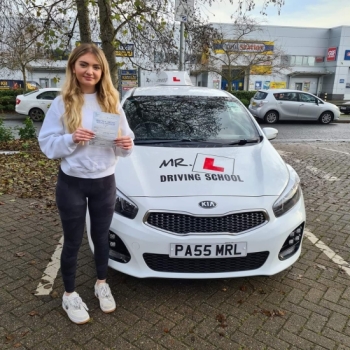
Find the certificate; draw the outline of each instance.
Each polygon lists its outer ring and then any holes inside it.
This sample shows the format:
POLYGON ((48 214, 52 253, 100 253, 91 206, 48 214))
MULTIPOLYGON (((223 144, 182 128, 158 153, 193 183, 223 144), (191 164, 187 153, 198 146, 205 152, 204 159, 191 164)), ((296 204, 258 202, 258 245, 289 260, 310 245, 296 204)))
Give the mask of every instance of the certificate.
POLYGON ((93 116, 92 125, 92 130, 95 134, 95 138, 89 141, 89 146, 100 147, 114 147, 114 141, 118 135, 120 116, 119 114, 114 114, 103 112, 94 112, 93 116))

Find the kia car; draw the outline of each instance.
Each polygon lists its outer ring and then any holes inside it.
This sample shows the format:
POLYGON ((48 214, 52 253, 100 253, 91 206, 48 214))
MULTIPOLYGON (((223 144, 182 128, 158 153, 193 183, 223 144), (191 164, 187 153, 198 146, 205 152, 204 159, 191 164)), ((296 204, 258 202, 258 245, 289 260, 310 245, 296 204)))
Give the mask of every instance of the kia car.
POLYGON ((27 115, 34 121, 42 121, 48 109, 52 102, 60 92, 60 88, 44 88, 32 91, 25 94, 16 96, 16 102, 15 111, 20 114, 27 115))
MULTIPOLYGON (((162 278, 228 278, 259 275, 273 275, 287 268, 297 261, 300 254, 306 219, 303 196, 298 175, 290 165, 286 164, 270 142, 279 133, 276 129, 268 127, 262 130, 254 118, 239 100, 226 91, 193 86, 189 77, 185 72, 166 71, 159 74, 156 86, 132 88, 121 101, 130 126, 135 133, 134 150, 129 157, 119 159, 115 171, 117 190, 114 214, 109 233, 109 266, 124 273, 141 278, 155 277, 162 278)), ((90 219, 87 213, 87 229, 90 248, 94 249, 90 234, 90 219)))
POLYGON ((324 101, 310 93, 297 90, 281 89, 258 90, 251 100, 248 108, 253 116, 269 124, 273 124, 285 120, 308 121, 317 121, 323 124, 328 124, 335 120, 339 119, 340 115, 340 110, 336 105, 324 101))

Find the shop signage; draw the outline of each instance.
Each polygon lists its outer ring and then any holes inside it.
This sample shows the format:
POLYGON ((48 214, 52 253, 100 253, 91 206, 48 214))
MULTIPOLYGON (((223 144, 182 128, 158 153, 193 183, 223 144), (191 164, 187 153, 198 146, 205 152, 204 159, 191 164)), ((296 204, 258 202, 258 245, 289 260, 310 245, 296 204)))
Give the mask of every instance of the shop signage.
POLYGON ((318 63, 324 62, 324 56, 316 56, 315 58, 315 62, 318 63))
POLYGON ((116 55, 116 57, 134 57, 134 44, 120 44, 119 48, 115 51, 116 55))
POLYGON ((221 40, 214 43, 214 52, 217 54, 232 53, 236 52, 249 53, 253 53, 272 54, 274 50, 274 42, 270 41, 258 42, 240 42, 236 40, 221 40))
POLYGON ((327 59, 328 63, 330 61, 336 61, 337 51, 337 47, 330 47, 331 48, 328 48, 327 55, 327 59))
POLYGON ((285 83, 287 82, 275 82, 271 81, 270 84, 270 88, 273 89, 285 89, 287 84, 285 83))
POLYGON ((270 88, 270 81, 264 81, 263 89, 265 90, 270 88))
POLYGON ((262 81, 255 81, 255 90, 260 90, 262 87, 262 81))
POLYGON ((345 50, 344 60, 350 60, 350 50, 345 50))

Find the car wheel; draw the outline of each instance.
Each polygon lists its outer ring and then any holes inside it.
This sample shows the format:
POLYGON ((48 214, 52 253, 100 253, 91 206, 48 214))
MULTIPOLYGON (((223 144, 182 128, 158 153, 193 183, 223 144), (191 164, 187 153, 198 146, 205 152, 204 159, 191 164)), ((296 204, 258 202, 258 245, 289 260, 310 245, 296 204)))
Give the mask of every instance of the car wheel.
POLYGON ((44 118, 44 113, 41 109, 37 108, 32 108, 29 113, 29 117, 35 122, 42 121, 44 118))
POLYGON ((323 113, 322 113, 319 119, 319 122, 322 124, 329 124, 333 119, 333 113, 332 113, 328 111, 327 111, 323 113))
POLYGON ((269 124, 273 124, 278 122, 279 116, 277 112, 275 111, 269 111, 269 113, 268 111, 264 117, 264 121, 269 124))

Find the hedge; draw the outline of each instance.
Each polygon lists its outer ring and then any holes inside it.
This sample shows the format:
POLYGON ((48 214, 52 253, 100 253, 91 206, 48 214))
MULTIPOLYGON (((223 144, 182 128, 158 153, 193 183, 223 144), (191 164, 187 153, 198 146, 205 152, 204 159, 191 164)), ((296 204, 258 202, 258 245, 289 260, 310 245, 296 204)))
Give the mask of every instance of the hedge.
POLYGON ((17 89, 15 90, 0 90, 0 113, 7 111, 14 111, 15 109, 16 100, 16 96, 28 92, 22 89, 17 89))

